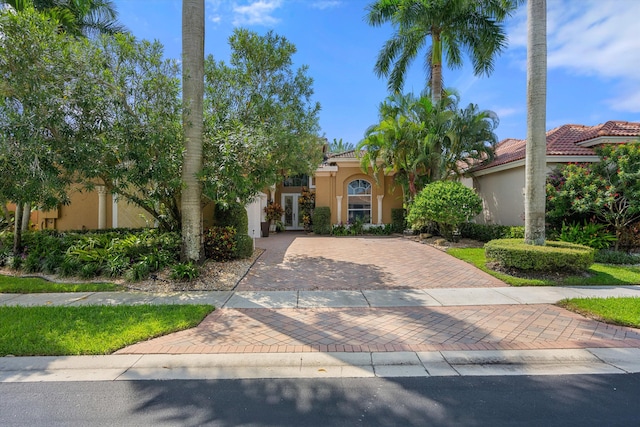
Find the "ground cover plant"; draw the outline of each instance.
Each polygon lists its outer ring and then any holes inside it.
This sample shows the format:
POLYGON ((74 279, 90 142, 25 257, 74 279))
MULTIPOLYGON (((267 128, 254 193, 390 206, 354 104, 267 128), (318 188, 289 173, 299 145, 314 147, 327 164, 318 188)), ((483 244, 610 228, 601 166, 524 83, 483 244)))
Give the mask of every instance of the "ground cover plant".
POLYGON ((12 355, 17 356, 52 355, 90 355, 109 354, 128 345, 144 340, 193 327, 200 323, 215 307, 209 305, 139 305, 135 306, 96 306, 62 307, 43 306, 35 307, 0 307, 0 356, 12 355))
POLYGON ((610 298, 579 298, 563 300, 557 304, 569 310, 609 323, 625 326, 640 328, 640 298, 626 297, 614 297, 610 298))
POLYGON ((624 286, 640 284, 640 266, 625 266, 594 263, 584 274, 569 275, 565 274, 541 274, 536 277, 532 274, 527 277, 518 277, 494 270, 488 267, 484 248, 450 248, 446 253, 471 264, 512 286, 552 286, 575 285, 599 285, 603 286, 612 285, 624 286))
POLYGON ((36 293, 59 292, 98 292, 117 291, 124 290, 122 286, 111 283, 58 283, 52 282, 39 278, 26 278, 0 275, 0 293, 36 293))

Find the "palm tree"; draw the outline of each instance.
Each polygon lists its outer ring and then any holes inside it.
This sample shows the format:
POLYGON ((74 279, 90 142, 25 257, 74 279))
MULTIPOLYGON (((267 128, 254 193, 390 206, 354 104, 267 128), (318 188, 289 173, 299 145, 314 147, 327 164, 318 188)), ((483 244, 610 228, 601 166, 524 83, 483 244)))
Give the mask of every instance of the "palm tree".
POLYGON ((443 164, 442 171, 452 177, 457 179, 461 177, 468 168, 483 162, 491 161, 494 157, 494 149, 498 139, 494 131, 500 122, 495 112, 488 110, 479 110, 477 105, 470 104, 464 109, 460 109, 453 117, 443 145, 443 164))
POLYGON ((201 205, 202 187, 199 177, 203 166, 203 108, 204 86, 204 0, 183 0, 182 9, 183 91, 183 126, 185 142, 185 149, 182 170, 183 189, 181 199, 182 244, 181 257, 183 261, 200 261, 204 252, 202 238, 202 209, 201 205))
POLYGON ((428 79, 434 103, 438 103, 442 97, 443 84, 442 71, 443 55, 449 67, 457 68, 462 65, 462 51, 466 50, 471 58, 475 75, 490 74, 493 69, 493 58, 505 48, 507 38, 500 23, 513 12, 522 0, 379 0, 367 7, 368 14, 365 18, 370 25, 379 26, 390 22, 396 31, 391 39, 386 42, 379 54, 374 70, 378 76, 389 77, 388 89, 395 93, 401 91, 407 69, 418 53, 430 41, 425 58, 425 68, 428 72, 428 79))
POLYGON ((117 22, 117 10, 112 0, 0 0, 4 3, 9 5, 17 11, 21 11, 28 7, 32 7, 36 10, 45 13, 57 21, 61 29, 72 35, 87 37, 102 34, 114 34, 128 31, 117 22))
POLYGON ((525 243, 533 245, 545 245, 545 212, 546 194, 545 190, 546 146, 546 84, 547 62, 546 31, 546 0, 529 0, 528 5, 527 93, 527 130, 525 176, 525 243))
POLYGON ((416 181, 421 174, 419 170, 423 165, 419 162, 422 155, 421 145, 418 136, 420 125, 411 119, 410 111, 415 103, 414 95, 396 95, 388 97, 379 107, 380 115, 380 122, 368 128, 363 139, 356 148, 359 155, 362 150, 361 167, 365 170, 371 168, 376 179, 381 169, 386 174, 393 174, 395 181, 401 184, 405 202, 410 202, 418 191, 416 181))

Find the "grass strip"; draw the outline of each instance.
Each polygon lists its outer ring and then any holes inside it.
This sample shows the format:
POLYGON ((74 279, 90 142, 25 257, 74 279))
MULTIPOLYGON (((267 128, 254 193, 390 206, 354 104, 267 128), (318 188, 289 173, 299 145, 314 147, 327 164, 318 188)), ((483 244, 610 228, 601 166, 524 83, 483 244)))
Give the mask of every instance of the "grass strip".
POLYGON ((636 328, 640 328, 640 298, 636 297, 610 297, 608 298, 577 298, 560 301, 558 304, 562 307, 586 316, 609 323, 625 326, 630 326, 636 328))
POLYGON ((640 284, 640 268, 635 266, 624 266, 604 264, 593 264, 588 271, 589 277, 578 275, 565 278, 560 280, 544 279, 530 279, 511 276, 504 273, 494 271, 486 267, 486 260, 485 253, 483 248, 451 248, 446 252, 455 257, 471 264, 483 271, 499 279, 512 286, 559 286, 582 285, 605 286, 621 286, 636 285, 640 284))
POLYGON ((122 286, 111 283, 57 283, 38 278, 26 278, 0 275, 0 293, 38 293, 61 292, 97 292, 116 291, 125 290, 122 286))
POLYGON ((210 305, 144 305, 126 306, 97 306, 63 307, 40 306, 34 307, 0 307, 0 356, 71 355, 96 355, 109 354, 119 349, 137 342, 196 326, 215 308, 210 305))

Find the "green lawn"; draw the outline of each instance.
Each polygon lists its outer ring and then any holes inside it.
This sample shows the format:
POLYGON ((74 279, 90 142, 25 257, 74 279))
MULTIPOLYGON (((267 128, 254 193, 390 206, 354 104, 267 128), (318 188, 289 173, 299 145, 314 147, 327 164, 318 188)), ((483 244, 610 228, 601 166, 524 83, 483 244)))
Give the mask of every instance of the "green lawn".
POLYGON ((84 283, 80 284, 64 283, 57 283, 51 282, 38 278, 24 278, 0 275, 0 293, 35 293, 58 292, 90 292, 113 291, 123 290, 123 287, 112 283, 84 283))
POLYGON ((139 305, 135 306, 31 307, 0 307, 0 357, 10 354, 16 356, 51 355, 89 355, 108 354, 126 346, 144 340, 193 327, 200 323, 205 316, 215 309, 210 305, 139 305))
POLYGON ((506 274, 494 271, 486 267, 486 260, 483 248, 452 248, 447 251, 450 255, 472 264, 480 269, 512 286, 548 286, 581 285, 615 285, 619 286, 628 285, 636 285, 640 284, 640 267, 632 266, 623 266, 603 264, 595 264, 588 270, 590 277, 575 276, 556 281, 550 280, 527 279, 510 276, 506 274))
POLYGON ((626 297, 628 298, 579 298, 560 301, 558 304, 563 307, 581 314, 596 318, 605 322, 620 325, 640 328, 640 298, 626 297))

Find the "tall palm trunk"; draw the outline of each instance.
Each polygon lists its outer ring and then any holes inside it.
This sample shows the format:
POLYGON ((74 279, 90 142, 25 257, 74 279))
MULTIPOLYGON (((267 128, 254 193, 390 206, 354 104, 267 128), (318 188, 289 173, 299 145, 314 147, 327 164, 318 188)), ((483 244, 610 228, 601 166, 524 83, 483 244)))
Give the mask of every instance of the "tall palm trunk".
POLYGON ((183 0, 182 9, 183 86, 183 124, 185 143, 185 148, 182 171, 182 178, 184 185, 181 198, 182 242, 181 260, 186 261, 200 262, 203 254, 202 229, 202 215, 201 200, 202 186, 198 178, 203 166, 203 105, 204 83, 204 0, 183 0))
POLYGON ((527 71, 527 124, 525 198, 525 243, 533 245, 545 245, 545 211, 546 195, 545 191, 546 147, 546 85, 547 63, 546 28, 546 0, 528 0, 528 36, 527 71))
MULTIPOLYGON (((431 65, 431 97, 434 109, 440 109, 442 102, 442 94, 443 90, 442 83, 442 44, 441 33, 434 30, 432 37, 432 54, 430 63, 431 65)), ((430 181, 436 181, 440 179, 442 175, 441 166, 441 159, 443 155, 443 148, 438 138, 434 144, 430 165, 431 174, 430 181)))

